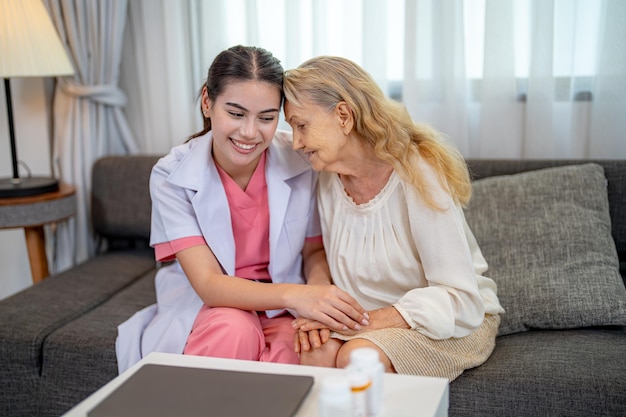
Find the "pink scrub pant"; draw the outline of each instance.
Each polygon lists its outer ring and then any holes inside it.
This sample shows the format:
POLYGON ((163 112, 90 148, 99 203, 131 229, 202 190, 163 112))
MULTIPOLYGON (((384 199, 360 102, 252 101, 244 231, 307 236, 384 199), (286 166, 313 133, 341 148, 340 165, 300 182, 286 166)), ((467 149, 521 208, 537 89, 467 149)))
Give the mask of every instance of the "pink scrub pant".
POLYGON ((204 305, 196 318, 184 350, 184 354, 202 356, 229 358, 269 362, 299 364, 299 358, 294 349, 294 329, 290 326, 294 317, 287 313, 271 319, 266 316, 264 312, 246 311, 238 309, 225 307, 217 307, 211 308, 204 305))

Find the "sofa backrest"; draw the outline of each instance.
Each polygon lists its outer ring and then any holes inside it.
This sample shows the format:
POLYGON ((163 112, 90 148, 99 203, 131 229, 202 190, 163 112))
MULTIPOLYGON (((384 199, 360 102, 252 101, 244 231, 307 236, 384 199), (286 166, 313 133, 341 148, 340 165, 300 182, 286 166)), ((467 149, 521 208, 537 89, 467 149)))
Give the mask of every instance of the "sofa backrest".
MULTIPOLYGON (((160 157, 155 155, 138 155, 134 156, 112 156, 99 159, 94 165, 92 173, 92 221, 94 233, 112 242, 140 240, 148 242, 150 233, 151 203, 149 191, 149 179, 152 168, 160 157)), ((603 165, 608 182, 608 193, 612 226, 612 231, 619 257, 622 276, 626 278, 626 160, 501 160, 469 159, 467 162, 474 180, 497 175, 508 175, 533 170, 551 167, 592 162, 603 165)))
POLYGON ((609 205, 612 225, 612 235, 615 242, 620 262, 620 271, 626 283, 626 160, 507 160, 469 159, 467 161, 473 180, 492 176, 507 175, 544 168, 593 162, 603 166, 607 180, 609 205))
POLYGON ((105 239, 110 246, 134 244, 138 241, 146 245, 149 241, 151 222, 151 200, 149 190, 149 181, 151 170, 160 156, 150 155, 114 156, 101 158, 95 162, 92 171, 91 220, 94 232, 101 238, 105 239))

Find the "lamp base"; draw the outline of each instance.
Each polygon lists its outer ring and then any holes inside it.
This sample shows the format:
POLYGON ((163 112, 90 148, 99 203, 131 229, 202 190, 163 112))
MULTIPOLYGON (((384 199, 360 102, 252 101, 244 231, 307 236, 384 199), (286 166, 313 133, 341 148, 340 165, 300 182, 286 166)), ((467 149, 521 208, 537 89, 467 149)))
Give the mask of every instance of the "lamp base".
POLYGON ((11 178, 0 178, 0 198, 18 197, 34 195, 57 191, 59 188, 59 183, 57 179, 50 177, 21 177, 17 179, 11 178))

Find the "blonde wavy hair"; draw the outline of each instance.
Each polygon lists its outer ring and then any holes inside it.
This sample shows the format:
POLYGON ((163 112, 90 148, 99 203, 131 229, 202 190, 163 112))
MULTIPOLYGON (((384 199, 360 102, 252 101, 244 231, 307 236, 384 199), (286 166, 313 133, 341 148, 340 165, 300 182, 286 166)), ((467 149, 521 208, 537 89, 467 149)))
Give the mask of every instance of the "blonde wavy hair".
POLYGON ((391 164, 398 174, 415 187, 417 191, 431 208, 439 209, 428 190, 426 180, 421 176, 416 164, 417 159, 423 157, 435 171, 444 189, 448 191, 456 203, 465 206, 470 199, 472 190, 468 168, 461 153, 439 133, 428 125, 414 122, 404 106, 386 96, 367 72, 356 64, 346 58, 327 56, 320 56, 306 61, 297 68, 286 72, 283 87, 286 100, 297 106, 301 106, 303 101, 309 102, 332 111, 338 103, 345 102, 351 110, 355 123, 354 128, 357 134, 372 148, 378 158, 391 164))

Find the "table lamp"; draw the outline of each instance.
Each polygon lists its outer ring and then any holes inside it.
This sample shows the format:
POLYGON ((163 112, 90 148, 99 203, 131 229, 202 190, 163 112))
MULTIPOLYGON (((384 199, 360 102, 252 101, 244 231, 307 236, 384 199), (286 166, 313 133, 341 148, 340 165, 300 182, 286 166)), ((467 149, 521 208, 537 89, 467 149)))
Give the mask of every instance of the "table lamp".
POLYGON ((17 77, 36 77, 70 75, 74 74, 74 70, 45 7, 40 0, 0 0, 0 77, 4 79, 13 175, 12 178, 0 178, 0 198, 33 195, 57 190, 59 186, 57 179, 50 177, 19 177, 10 85, 10 78, 17 77))

